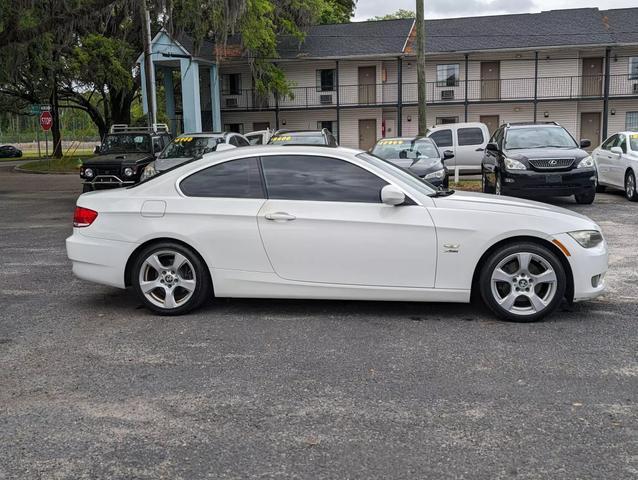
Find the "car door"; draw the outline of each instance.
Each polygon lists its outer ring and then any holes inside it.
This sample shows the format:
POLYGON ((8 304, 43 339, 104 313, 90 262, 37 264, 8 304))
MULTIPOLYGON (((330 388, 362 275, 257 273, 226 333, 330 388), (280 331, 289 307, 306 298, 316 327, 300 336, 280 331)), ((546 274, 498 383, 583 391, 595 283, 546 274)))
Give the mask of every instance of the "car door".
POLYGON ((612 171, 612 156, 610 149, 615 146, 619 136, 615 134, 610 137, 597 149, 593 153, 597 169, 598 179, 599 183, 609 185, 614 185, 612 171))
POLYGON ((433 131, 427 135, 434 141, 441 152, 448 150, 454 151, 455 157, 445 162, 447 167, 453 169, 457 164, 461 164, 457 159, 456 154, 456 150, 454 146, 453 136, 451 128, 442 128, 433 131))
POLYGON ((483 155, 484 147, 486 140, 484 132, 480 127, 461 127, 456 130, 457 139, 455 155, 457 159, 456 165, 469 166, 479 169, 483 155))
POLYGON ((625 172, 628 165, 627 136, 621 133, 618 136, 617 146, 621 148, 622 151, 622 155, 613 152, 609 152, 611 157, 610 162, 610 166, 611 178, 614 185, 624 189, 625 172))
POLYGON ((169 203, 167 210, 167 221, 174 222, 172 228, 193 241, 211 268, 247 271, 272 272, 264 250, 256 221, 257 214, 265 201, 265 197, 258 158, 248 157, 216 164, 191 174, 180 182, 179 188, 183 196, 178 202, 169 203))
POLYGON ((345 160, 328 156, 290 155, 262 156, 262 165, 268 198, 258 214, 258 223, 264 246, 273 269, 280 277, 292 281, 391 287, 433 287, 436 273, 436 233, 427 208, 413 204, 394 207, 380 202, 380 190, 389 183, 370 171, 345 160))

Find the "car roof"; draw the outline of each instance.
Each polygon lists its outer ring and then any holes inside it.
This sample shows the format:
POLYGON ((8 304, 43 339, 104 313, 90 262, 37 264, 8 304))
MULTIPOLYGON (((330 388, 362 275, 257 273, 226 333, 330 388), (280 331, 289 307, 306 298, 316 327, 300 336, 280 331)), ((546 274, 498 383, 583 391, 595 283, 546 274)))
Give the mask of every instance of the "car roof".
POLYGON ((481 128, 485 126, 485 124, 481 122, 456 122, 458 123, 437 124, 430 127, 427 129, 431 130, 447 128, 458 127, 477 127, 481 128))
POLYGON ((506 128, 528 128, 535 127, 554 128, 558 127, 560 128, 564 128, 563 126, 555 122, 518 122, 514 123, 507 123, 503 125, 506 128))
POLYGON ((176 136, 179 137, 192 137, 203 138, 220 137, 229 134, 229 132, 202 132, 190 133, 186 132, 176 136))
POLYGON ((274 132, 278 135, 284 134, 291 135, 307 136, 316 135, 322 135, 325 133, 321 130, 279 130, 276 132, 274 132))

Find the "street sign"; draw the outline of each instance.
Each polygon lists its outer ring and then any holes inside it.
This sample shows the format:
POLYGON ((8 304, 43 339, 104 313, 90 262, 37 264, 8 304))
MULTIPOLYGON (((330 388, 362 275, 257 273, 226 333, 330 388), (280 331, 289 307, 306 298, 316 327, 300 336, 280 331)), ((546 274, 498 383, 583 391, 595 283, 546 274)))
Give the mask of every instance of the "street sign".
POLYGON ((31 104, 30 107, 30 114, 33 115, 40 115, 41 112, 47 111, 51 111, 51 105, 45 104, 31 104))
POLYGON ((49 131, 50 130, 52 126, 53 120, 51 113, 48 111, 43 111, 40 115, 39 121, 42 128, 45 132, 49 131))

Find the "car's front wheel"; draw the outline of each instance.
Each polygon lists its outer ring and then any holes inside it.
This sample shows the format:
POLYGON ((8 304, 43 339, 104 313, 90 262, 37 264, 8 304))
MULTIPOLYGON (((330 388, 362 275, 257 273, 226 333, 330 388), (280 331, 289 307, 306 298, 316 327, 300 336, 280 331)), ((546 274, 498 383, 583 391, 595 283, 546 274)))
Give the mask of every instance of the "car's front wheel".
POLYGON ((625 195, 628 200, 633 201, 638 201, 638 194, 636 184, 636 179, 634 174, 632 171, 628 171, 625 177, 625 195))
POLYGON ((132 271, 132 284, 138 296, 148 308, 162 315, 178 315, 186 313, 200 306, 212 294, 211 280, 206 266, 202 259, 188 248, 180 244, 171 242, 164 242, 147 247, 141 251, 135 261, 132 271))
POLYGON ((482 192, 485 193, 494 193, 493 188, 490 186, 488 177, 486 172, 482 172, 481 181, 482 192))
POLYGON ((578 194, 575 195, 575 199, 578 204, 591 204, 593 203, 595 198, 596 192, 595 188, 592 188, 582 193, 578 194))
POLYGON ((558 308, 565 294, 567 280, 565 270, 561 262, 553 252, 544 246, 535 243, 521 242, 497 250, 488 257, 480 273, 479 280, 481 296, 488 307, 501 319, 518 322, 531 322, 541 320, 558 308))
POLYGON ((494 193, 497 195, 503 195, 502 180, 501 174, 499 172, 495 172, 495 182, 494 193))

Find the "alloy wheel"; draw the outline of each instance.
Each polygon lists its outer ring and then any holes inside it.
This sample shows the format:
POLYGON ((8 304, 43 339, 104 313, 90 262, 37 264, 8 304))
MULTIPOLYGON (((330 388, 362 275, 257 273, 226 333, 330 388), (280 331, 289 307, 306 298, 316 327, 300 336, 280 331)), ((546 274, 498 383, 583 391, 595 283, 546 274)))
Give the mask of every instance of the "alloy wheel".
POLYGON ((627 174, 625 182, 625 187, 626 197, 629 199, 633 199, 636 193, 636 189, 635 178, 634 176, 631 172, 627 174))
POLYGON ((181 306, 188 302, 193 295, 197 284, 195 270, 192 263, 181 253, 171 250, 161 250, 151 254, 143 261, 139 274, 139 286, 142 293, 149 302, 162 309, 173 309, 181 306))
POLYGON ((509 255, 499 262, 492 272, 490 282, 492 295, 500 307, 512 314, 524 316, 536 314, 546 309, 552 302, 556 294, 558 278, 556 273, 549 262, 538 254, 529 252, 520 252, 509 255))

